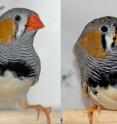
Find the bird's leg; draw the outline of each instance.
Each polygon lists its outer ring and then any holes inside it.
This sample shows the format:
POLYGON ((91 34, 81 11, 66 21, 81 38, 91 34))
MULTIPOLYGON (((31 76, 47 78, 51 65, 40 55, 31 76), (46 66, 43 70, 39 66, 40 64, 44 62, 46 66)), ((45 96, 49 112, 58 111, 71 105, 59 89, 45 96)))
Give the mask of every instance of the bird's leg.
POLYGON ((87 110, 87 112, 90 124, 94 123, 93 122, 93 115, 95 111, 98 111, 100 115, 100 107, 99 107, 95 105, 96 106, 89 107, 87 110))
POLYGON ((26 97, 27 96, 23 96, 19 101, 20 106, 25 109, 35 109, 37 112, 37 121, 39 118, 40 112, 43 112, 45 115, 47 119, 48 124, 52 124, 51 123, 50 115, 49 115, 51 111, 51 108, 50 107, 46 108, 41 105, 32 105, 28 104, 26 97))
POLYGON ((87 100, 88 98, 91 105, 89 105, 93 107, 89 107, 87 110, 87 112, 90 124, 92 124, 93 120, 93 116, 94 112, 98 110, 98 111, 100 115, 100 106, 97 106, 92 99, 89 94, 89 91, 87 83, 83 82, 82 85, 83 83, 83 91, 85 95, 87 98, 87 100))
POLYGON ((35 109, 37 112, 37 121, 39 118, 40 112, 43 112, 45 115, 47 119, 48 124, 52 123, 51 122, 49 114, 50 114, 51 110, 51 108, 50 107, 46 108, 41 105, 31 105, 27 104, 27 106, 26 104, 24 108, 29 109, 35 109))

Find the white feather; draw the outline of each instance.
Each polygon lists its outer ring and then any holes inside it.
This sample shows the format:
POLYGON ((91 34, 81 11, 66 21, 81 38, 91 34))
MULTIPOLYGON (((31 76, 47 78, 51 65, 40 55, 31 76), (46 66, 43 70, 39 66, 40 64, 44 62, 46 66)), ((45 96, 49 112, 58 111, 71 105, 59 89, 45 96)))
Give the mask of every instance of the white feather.
POLYGON ((111 49, 111 44, 113 43, 113 39, 115 36, 115 28, 111 27, 107 34, 105 35, 106 43, 107 51, 110 51, 111 49))
POLYGON ((96 94, 92 94, 94 93, 90 90, 89 94, 96 104, 97 103, 99 105, 100 105, 107 109, 112 110, 117 110, 117 87, 114 87, 110 86, 107 88, 100 88, 99 85, 96 89, 98 93, 96 94))
POLYGON ((105 37, 107 46, 107 50, 111 50, 111 45, 113 42, 113 36, 108 36, 108 35, 105 37))
POLYGON ((25 16, 22 14, 20 14, 21 18, 21 20, 18 24, 18 25, 17 29, 18 27, 16 34, 16 38, 17 38, 22 35, 22 34, 25 30, 25 25, 26 25, 28 20, 27 16, 25 16))
POLYGON ((15 108, 16 104, 18 101, 18 100, 22 98, 22 96, 26 95, 32 83, 30 79, 26 78, 24 78, 21 80, 15 77, 13 73, 9 71, 6 71, 4 74, 4 76, 1 76, 0 79, 0 109, 8 109, 15 108))

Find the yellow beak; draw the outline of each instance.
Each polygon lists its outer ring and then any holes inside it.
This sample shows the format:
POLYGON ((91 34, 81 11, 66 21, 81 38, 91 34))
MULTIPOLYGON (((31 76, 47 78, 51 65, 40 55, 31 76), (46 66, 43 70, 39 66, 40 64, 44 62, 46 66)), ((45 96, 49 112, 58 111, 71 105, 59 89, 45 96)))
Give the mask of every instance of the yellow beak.
POLYGON ((9 19, 5 20, 0 20, 0 44, 6 45, 7 44, 12 42, 15 36, 16 27, 15 23, 13 19, 9 19))

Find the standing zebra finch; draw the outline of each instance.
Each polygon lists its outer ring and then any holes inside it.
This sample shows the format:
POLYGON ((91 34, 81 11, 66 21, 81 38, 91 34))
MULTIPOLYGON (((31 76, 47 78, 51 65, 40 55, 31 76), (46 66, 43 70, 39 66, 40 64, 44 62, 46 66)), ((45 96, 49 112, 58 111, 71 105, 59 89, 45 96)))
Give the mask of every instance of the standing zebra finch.
POLYGON ((87 25, 79 38, 76 43, 74 47, 74 51, 76 56, 80 71, 81 75, 81 82, 83 90, 85 94, 95 106, 89 109, 88 110, 88 114, 90 121, 91 124, 92 122, 92 117, 93 113, 96 108, 100 108, 110 110, 117 110, 117 18, 106 16, 108 17, 104 17, 96 19, 92 21, 87 25))
POLYGON ((35 50, 34 51, 33 43, 34 37, 38 29, 40 29, 44 27, 44 26, 38 15, 38 14, 31 10, 23 8, 16 8, 9 10, 3 14, 0 18, 0 109, 4 110, 13 109, 17 108, 17 105, 22 108, 29 109, 36 109, 37 111, 37 120, 39 117, 40 111, 44 112, 47 118, 48 124, 50 124, 50 119, 49 115, 50 111, 50 108, 44 108, 43 106, 39 105, 32 105, 28 104, 27 99, 27 92, 29 91, 30 87, 34 85, 38 80, 40 75, 41 65, 40 60, 35 50))

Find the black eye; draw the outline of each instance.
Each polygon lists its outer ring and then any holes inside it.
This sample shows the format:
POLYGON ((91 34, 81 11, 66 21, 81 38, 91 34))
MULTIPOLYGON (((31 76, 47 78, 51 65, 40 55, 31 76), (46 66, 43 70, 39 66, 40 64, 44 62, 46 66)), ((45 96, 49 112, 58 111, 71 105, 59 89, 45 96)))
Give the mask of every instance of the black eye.
POLYGON ((16 21, 20 21, 21 20, 21 16, 20 15, 16 15, 15 18, 16 21))
POLYGON ((104 26, 102 26, 101 29, 102 32, 107 32, 108 31, 108 27, 104 26))

